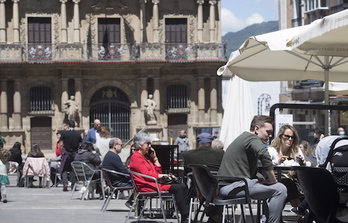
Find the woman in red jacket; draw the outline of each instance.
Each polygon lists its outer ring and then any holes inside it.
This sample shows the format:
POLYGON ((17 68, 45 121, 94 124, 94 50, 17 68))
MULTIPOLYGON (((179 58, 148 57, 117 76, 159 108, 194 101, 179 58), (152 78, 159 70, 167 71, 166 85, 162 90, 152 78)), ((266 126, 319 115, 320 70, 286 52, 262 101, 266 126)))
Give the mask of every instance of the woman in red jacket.
MULTIPOLYGON (((146 175, 154 177, 158 179, 169 175, 165 174, 162 174, 162 169, 157 157, 155 151, 151 146, 151 142, 152 140, 150 135, 143 133, 139 133, 134 136, 135 151, 131 158, 129 167, 131 171, 137 172, 146 175)), ((188 222, 189 210, 188 190, 185 184, 182 183, 178 184, 171 184, 159 185, 161 191, 168 191, 175 195, 175 199, 179 210, 181 214, 181 223, 188 222)), ((137 175, 133 177, 139 191, 145 192, 156 191, 156 186, 155 182, 148 181, 150 180, 137 175)))

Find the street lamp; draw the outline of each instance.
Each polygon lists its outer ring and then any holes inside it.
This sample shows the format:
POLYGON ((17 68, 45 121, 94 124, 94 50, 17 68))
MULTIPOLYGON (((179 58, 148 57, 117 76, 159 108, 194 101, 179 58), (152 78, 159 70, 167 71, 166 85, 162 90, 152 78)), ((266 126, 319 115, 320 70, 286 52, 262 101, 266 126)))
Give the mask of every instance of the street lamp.
POLYGON ((263 93, 263 95, 262 93, 258 99, 258 115, 262 115, 263 111, 262 106, 263 108, 263 104, 265 104, 265 109, 263 110, 269 111, 270 109, 270 104, 271 96, 269 94, 263 93))

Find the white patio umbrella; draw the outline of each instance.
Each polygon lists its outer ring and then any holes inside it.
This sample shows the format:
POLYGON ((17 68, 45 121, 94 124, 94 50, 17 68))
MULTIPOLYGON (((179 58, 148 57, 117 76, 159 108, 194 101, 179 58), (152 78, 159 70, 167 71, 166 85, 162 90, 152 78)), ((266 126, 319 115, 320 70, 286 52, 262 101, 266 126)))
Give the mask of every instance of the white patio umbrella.
POLYGON ((329 81, 344 82, 348 82, 348 10, 344 10, 315 21, 308 25, 287 29, 251 37, 246 40, 237 51, 232 53, 227 63, 218 70, 217 74, 222 75, 227 68, 234 74, 246 80, 253 81, 278 81, 301 80, 320 80, 325 81, 325 103, 328 103, 329 94, 328 85, 329 81))
POLYGON ((244 131, 248 131, 250 127, 250 123, 253 117, 253 109, 249 83, 248 81, 243 80, 237 76, 233 76, 229 81, 227 94, 225 100, 224 115, 219 138, 224 144, 225 150, 231 142, 244 131))

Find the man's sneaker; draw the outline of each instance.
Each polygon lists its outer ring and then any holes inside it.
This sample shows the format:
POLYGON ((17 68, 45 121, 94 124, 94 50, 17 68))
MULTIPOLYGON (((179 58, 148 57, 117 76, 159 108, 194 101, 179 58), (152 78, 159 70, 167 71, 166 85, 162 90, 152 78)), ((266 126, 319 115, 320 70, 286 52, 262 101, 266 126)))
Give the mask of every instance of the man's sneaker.
POLYGON ((127 199, 126 195, 122 192, 119 191, 118 194, 119 192, 118 198, 121 199, 127 199))
POLYGON ((294 213, 301 216, 305 216, 305 211, 302 211, 297 208, 298 207, 294 207, 290 210, 293 214, 294 213))
POLYGON ((83 194, 86 190, 87 189, 84 185, 79 191, 79 193, 83 194))

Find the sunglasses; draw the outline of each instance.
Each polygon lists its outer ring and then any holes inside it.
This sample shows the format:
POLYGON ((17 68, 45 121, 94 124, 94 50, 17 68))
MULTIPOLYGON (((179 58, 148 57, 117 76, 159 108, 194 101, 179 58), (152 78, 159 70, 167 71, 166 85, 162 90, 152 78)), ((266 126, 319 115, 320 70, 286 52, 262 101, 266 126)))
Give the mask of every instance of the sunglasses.
POLYGON ((147 144, 148 146, 152 146, 150 145, 153 143, 149 142, 144 143, 147 144))
POLYGON ((115 145, 120 145, 122 147, 125 145, 123 144, 117 144, 115 145))
POLYGON ((297 137, 288 135, 283 134, 282 136, 283 136, 286 140, 293 139, 293 140, 297 137))

